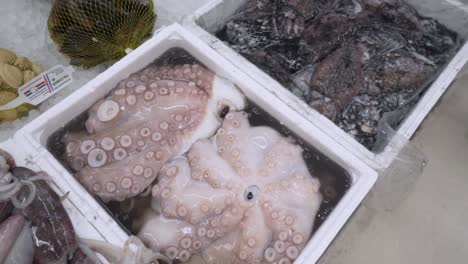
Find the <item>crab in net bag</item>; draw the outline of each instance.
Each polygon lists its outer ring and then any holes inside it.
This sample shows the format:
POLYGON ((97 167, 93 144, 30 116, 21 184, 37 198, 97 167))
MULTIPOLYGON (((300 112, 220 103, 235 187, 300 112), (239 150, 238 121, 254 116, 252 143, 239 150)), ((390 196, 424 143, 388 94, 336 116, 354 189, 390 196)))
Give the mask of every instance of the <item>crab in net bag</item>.
POLYGON ((103 63, 115 61, 125 56, 128 51, 136 48, 147 38, 151 35, 153 27, 155 23, 156 17, 152 0, 54 0, 48 21, 48 27, 51 37, 58 47, 60 52, 69 57, 71 64, 81 66, 88 68, 103 63))

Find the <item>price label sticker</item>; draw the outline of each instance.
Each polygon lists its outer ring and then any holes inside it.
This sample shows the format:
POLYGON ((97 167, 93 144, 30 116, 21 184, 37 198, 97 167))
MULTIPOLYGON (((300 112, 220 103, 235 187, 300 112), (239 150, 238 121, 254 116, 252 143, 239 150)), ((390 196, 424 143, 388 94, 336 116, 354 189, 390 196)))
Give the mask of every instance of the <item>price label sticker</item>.
POLYGON ((0 110, 13 109, 20 105, 24 103, 28 103, 34 105, 38 105, 44 101, 48 98, 73 82, 72 73, 74 68, 70 67, 66 67, 61 65, 58 65, 53 67, 42 73, 18 89, 19 97, 5 105, 0 106, 0 110))

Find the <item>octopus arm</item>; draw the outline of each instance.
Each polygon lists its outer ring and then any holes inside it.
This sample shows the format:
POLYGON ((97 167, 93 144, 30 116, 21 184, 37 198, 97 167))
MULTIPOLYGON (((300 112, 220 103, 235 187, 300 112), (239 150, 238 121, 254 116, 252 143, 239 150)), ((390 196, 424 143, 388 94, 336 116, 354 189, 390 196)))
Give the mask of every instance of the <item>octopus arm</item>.
POLYGON ((245 213, 245 217, 240 227, 241 231, 238 238, 239 243, 236 251, 238 259, 242 262, 244 261, 248 263, 260 263, 264 258, 264 253, 267 248, 271 243, 273 234, 269 227, 266 223, 265 216, 260 208, 256 207, 252 207, 245 213))
POLYGON ((234 230, 236 231, 231 232, 225 236, 217 240, 204 249, 201 254, 202 258, 202 263, 210 264, 227 263, 231 264, 232 263, 240 263, 236 254, 238 246, 239 230, 234 230))
POLYGON ((90 108, 89 117, 85 125, 88 133, 67 133, 63 139, 66 146, 66 159, 71 167, 76 171, 81 183, 90 191, 107 200, 123 200, 141 193, 155 178, 163 163, 186 152, 198 139, 211 137, 218 128, 221 122, 220 112, 242 109, 245 105, 244 98, 234 84, 199 65, 150 66, 122 81, 114 91, 90 108))
POLYGON ((152 249, 157 250, 161 250, 163 246, 169 246, 173 245, 178 246, 179 241, 186 233, 190 234, 194 231, 193 227, 189 224, 183 221, 165 218, 166 217, 157 217, 152 219, 145 224, 140 234, 149 243, 147 243, 152 249), (150 228, 150 230, 146 230, 146 226, 150 228))
POLYGON ((215 189, 223 188, 228 189, 234 185, 241 183, 232 165, 218 155, 220 149, 218 148, 208 140, 199 140, 193 145, 188 154, 188 159, 191 166, 191 175, 193 180, 198 181, 206 181, 209 185, 215 189))
POLYGON ((170 156, 169 151, 157 150, 159 151, 148 151, 137 153, 119 162, 114 162, 106 166, 96 168, 90 167, 86 167, 77 173, 80 182, 89 190, 102 198, 121 200, 138 195, 153 182, 156 177, 158 172, 162 165, 170 156))
POLYGON ((261 128, 255 129, 251 129, 245 112, 231 112, 226 117, 221 128, 218 132, 215 139, 215 143, 218 149, 218 153, 225 161, 229 163, 236 173, 238 175, 243 176, 254 175, 259 167, 263 159, 265 149, 275 141, 278 136, 276 132, 270 129, 265 129, 261 128))
POLYGON ((159 182, 153 189, 153 199, 157 200, 161 205, 162 213, 168 217, 173 217, 187 221, 193 224, 199 223, 210 217, 218 215, 233 202, 232 194, 227 190, 214 187, 204 180, 207 178, 200 172, 192 170, 192 167, 203 168, 198 160, 193 160, 189 163, 187 159, 183 158, 179 158, 168 164, 165 169, 161 171, 159 182))

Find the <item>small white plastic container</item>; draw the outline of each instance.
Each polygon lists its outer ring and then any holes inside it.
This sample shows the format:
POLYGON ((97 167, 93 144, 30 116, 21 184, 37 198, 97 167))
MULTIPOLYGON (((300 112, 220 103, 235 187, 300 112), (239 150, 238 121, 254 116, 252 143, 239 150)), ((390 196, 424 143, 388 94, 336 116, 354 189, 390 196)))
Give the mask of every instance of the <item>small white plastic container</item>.
MULTIPOLYGON (((461 48, 439 76, 426 91, 417 104, 398 128, 393 135, 389 135, 390 139, 381 153, 374 153, 366 148, 327 118, 308 106, 305 102, 298 98, 278 82, 235 51, 213 34, 221 29, 233 14, 248 1, 246 0, 213 0, 184 20, 184 25, 207 43, 220 54, 280 99, 337 141, 347 149, 351 151, 367 164, 378 171, 382 171, 388 168, 434 106, 453 81, 457 74, 468 60, 468 42, 461 48)), ((408 2, 417 8, 422 15, 435 18, 465 38, 468 37, 468 6, 453 0, 442 1, 438 0, 409 0, 408 2)))
POLYGON ((308 264, 316 262, 368 192, 377 179, 377 173, 331 137, 324 131, 299 114, 220 55, 192 33, 178 25, 177 23, 161 30, 152 38, 84 86, 40 116, 15 134, 14 138, 7 142, 6 149, 10 151, 20 160, 27 158, 34 162, 36 170, 44 170, 51 176, 60 194, 70 192, 67 201, 67 206, 73 218, 75 212, 81 216, 73 220, 80 233, 87 237, 88 229, 93 233, 99 233, 101 238, 119 246, 123 245, 128 236, 100 205, 61 164, 47 149, 46 144, 48 137, 54 132, 85 111, 99 99, 105 96, 120 80, 152 63, 158 57, 168 50, 175 47, 183 48, 211 70, 235 83, 242 91, 248 99, 268 112, 297 135, 347 171, 352 181, 350 188, 326 220, 314 235, 295 263, 308 264), (88 223, 90 228, 80 230, 80 222, 88 223))

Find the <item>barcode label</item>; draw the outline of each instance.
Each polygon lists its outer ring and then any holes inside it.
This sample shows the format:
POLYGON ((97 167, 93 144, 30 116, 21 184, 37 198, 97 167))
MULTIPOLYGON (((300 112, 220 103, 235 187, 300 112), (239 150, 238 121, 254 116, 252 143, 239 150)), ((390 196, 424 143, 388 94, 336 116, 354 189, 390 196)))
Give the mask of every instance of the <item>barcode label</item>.
POLYGON ((19 94, 25 97, 25 101, 34 105, 38 105, 52 95, 68 85, 73 81, 72 76, 62 65, 57 65, 36 77, 25 85, 19 88, 19 94))

